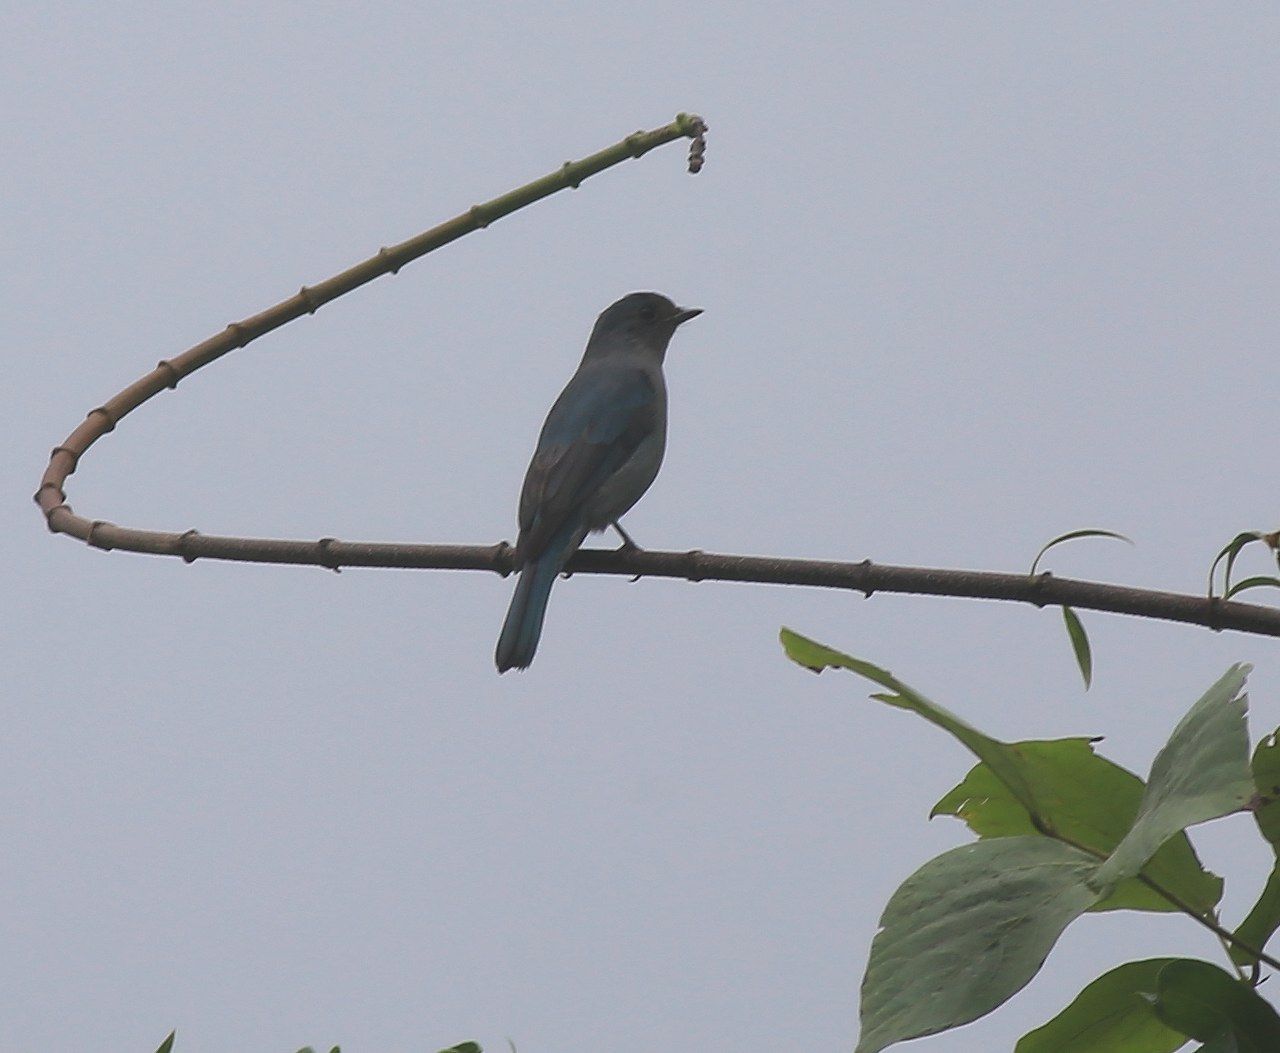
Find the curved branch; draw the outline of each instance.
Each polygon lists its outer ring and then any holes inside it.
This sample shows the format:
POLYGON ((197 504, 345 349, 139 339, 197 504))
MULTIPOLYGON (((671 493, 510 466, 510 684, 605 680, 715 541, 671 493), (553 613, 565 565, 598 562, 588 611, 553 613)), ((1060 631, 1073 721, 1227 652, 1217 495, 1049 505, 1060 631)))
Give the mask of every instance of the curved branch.
POLYGON ((690 138, 689 171, 695 173, 703 167, 706 125, 699 116, 681 113, 672 123, 651 131, 639 131, 608 148, 576 162, 568 162, 550 174, 464 212, 453 219, 401 243, 379 249, 374 256, 316 285, 305 286, 295 295, 251 317, 228 325, 226 329, 172 359, 160 361, 155 369, 88 413, 85 420, 55 449, 34 497, 51 531, 69 533, 87 540, 82 520, 69 514, 64 487, 67 477, 74 472, 81 457, 97 440, 114 429, 121 419, 166 388, 175 389, 181 378, 305 314, 314 314, 321 306, 383 275, 397 273, 403 265, 562 189, 576 189, 585 179, 630 158, 638 158, 657 147, 680 138, 690 138))
MULTIPOLYGON (((680 114, 670 125, 626 137, 623 141, 468 211, 403 243, 380 249, 373 257, 228 328, 157 367, 97 408, 53 451, 35 497, 49 528, 99 548, 178 556, 189 562, 199 558, 322 566, 336 571, 345 566, 492 571, 506 576, 513 570, 513 551, 505 541, 491 546, 433 545, 259 539, 131 529, 77 515, 66 501, 65 483, 87 450, 141 404, 206 364, 382 275, 395 273, 406 263, 562 189, 576 188, 585 178, 679 138, 691 139, 689 169, 696 173, 704 160, 706 124, 694 114, 680 114)), ((1058 604, 1280 637, 1280 610, 1237 602, 1052 577, 883 565, 685 552, 631 550, 578 552, 565 568, 568 572, 801 585, 862 591, 867 597, 878 591, 1019 601, 1039 606, 1058 604)))

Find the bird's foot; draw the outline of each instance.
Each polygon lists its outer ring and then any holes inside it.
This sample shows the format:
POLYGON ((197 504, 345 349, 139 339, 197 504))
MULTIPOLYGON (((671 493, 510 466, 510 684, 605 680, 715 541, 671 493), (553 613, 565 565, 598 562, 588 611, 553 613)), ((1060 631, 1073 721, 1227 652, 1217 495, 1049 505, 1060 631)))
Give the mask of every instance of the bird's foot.
MULTIPOLYGON (((615 521, 611 524, 618 533, 622 539, 622 544, 614 551, 618 553, 639 552, 643 550, 629 535, 622 527, 619 521, 615 521)), ((633 582, 640 580, 641 575, 637 574, 630 579, 633 582)))
POLYGON ((643 551, 641 548, 622 527, 619 521, 614 521, 611 525, 617 532, 622 540, 620 545, 615 551, 619 552, 638 551, 643 551))

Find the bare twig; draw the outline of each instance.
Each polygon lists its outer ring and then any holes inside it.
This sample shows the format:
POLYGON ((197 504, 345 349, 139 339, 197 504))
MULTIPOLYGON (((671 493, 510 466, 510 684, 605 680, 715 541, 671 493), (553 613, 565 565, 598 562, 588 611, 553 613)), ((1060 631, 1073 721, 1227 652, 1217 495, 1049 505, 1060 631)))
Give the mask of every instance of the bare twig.
MULTIPOLYGON (((843 589, 865 593, 890 592, 1016 601, 1041 606, 1069 606, 1280 637, 1280 609, 1217 599, 1055 577, 1047 573, 1035 575, 896 566, 863 562, 844 562, 690 552, 587 549, 576 554, 567 565, 567 572, 796 585, 843 589)), ((320 566, 335 570, 348 566, 417 569, 484 570, 506 575, 512 571, 514 551, 505 541, 494 545, 423 545, 341 541, 330 537, 316 541, 264 539, 207 535, 194 531, 171 533, 132 529, 75 516, 64 506, 63 531, 98 548, 177 556, 191 562, 198 558, 320 566)))
MULTIPOLYGON (((406 263, 562 189, 575 188, 589 176, 679 138, 691 139, 690 171, 699 170, 704 160, 706 124, 697 115, 681 114, 670 125, 629 136, 621 142, 468 211, 403 243, 380 249, 373 257, 228 328, 157 367, 97 408, 53 451, 35 498, 50 529, 102 549, 179 556, 189 562, 199 558, 322 566, 335 570, 345 566, 490 571, 505 575, 512 571, 513 550, 504 542, 489 546, 433 545, 262 539, 206 535, 194 530, 174 533, 127 528, 77 515, 66 501, 65 483, 87 450, 141 404, 203 366, 383 274, 394 274, 406 263)), ((1280 637, 1280 610, 1237 602, 1051 577, 881 565, 870 563, 633 550, 579 552, 566 567, 569 572, 818 586, 859 591, 868 596, 877 591, 994 599, 1107 611, 1280 637)))
POLYGON ((672 123, 649 132, 639 131, 608 148, 576 162, 566 162, 560 169, 488 202, 473 207, 453 219, 401 243, 379 249, 374 256, 316 285, 305 286, 295 295, 258 314, 227 326, 225 330, 171 359, 161 361, 155 369, 88 413, 86 419, 54 450, 35 497, 50 530, 90 540, 94 525, 73 513, 66 503, 65 482, 89 447, 144 402, 200 368, 303 315, 313 313, 328 302, 384 274, 394 274, 407 263, 562 189, 576 189, 585 179, 630 158, 638 158, 660 145, 682 138, 691 139, 690 171, 701 169, 705 147, 706 123, 696 115, 680 113, 672 123))

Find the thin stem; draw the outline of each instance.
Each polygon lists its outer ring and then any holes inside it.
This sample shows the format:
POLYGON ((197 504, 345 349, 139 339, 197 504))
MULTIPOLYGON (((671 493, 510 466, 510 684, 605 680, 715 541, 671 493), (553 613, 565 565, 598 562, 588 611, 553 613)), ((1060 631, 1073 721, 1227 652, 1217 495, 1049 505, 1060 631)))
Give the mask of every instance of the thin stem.
MULTIPOLYGON (((1038 607, 1062 605, 1280 638, 1280 609, 1232 601, 1056 577, 1046 574, 999 573, 852 562, 757 557, 697 551, 674 552, 622 548, 581 550, 567 563, 566 572, 710 581, 741 582, 832 588, 872 594, 883 592, 1022 602, 1038 607)), ((188 562, 204 559, 317 566, 333 570, 348 567, 490 571, 504 576, 512 572, 514 550, 505 541, 494 545, 397 544, 341 541, 337 539, 293 540, 207 535, 193 529, 179 533, 133 529, 77 515, 64 503, 49 509, 49 528, 100 548, 179 557, 188 562)))
MULTIPOLYGON (((1212 932, 1224 946, 1234 946, 1248 955, 1257 963, 1264 963, 1280 971, 1280 962, 1248 944, 1223 927, 1214 916, 1201 913, 1175 893, 1169 890, 1140 870, 1136 878, 1182 912, 1212 932)), ((1032 824, 1040 833, 1092 856, 1100 861, 1106 861, 1108 854, 1078 842, 1058 832, 1031 814, 1032 824)))
POLYGON ((1280 970, 1280 962, 1236 937, 1233 933, 1221 926, 1215 918, 1199 913, 1176 894, 1165 888, 1159 883, 1140 872, 1137 876, 1139 880, 1179 909, 1215 934, 1223 943, 1233 946, 1247 954, 1257 962, 1265 963, 1274 969, 1280 970))

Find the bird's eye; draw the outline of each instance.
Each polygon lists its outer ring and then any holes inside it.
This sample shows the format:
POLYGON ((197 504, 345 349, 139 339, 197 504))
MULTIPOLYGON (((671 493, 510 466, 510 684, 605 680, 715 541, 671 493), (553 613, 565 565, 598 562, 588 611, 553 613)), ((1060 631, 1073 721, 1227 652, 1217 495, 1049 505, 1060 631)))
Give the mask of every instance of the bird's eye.
POLYGON ((646 323, 651 323, 655 321, 657 314, 654 304, 644 304, 639 311, 640 320, 646 323))

